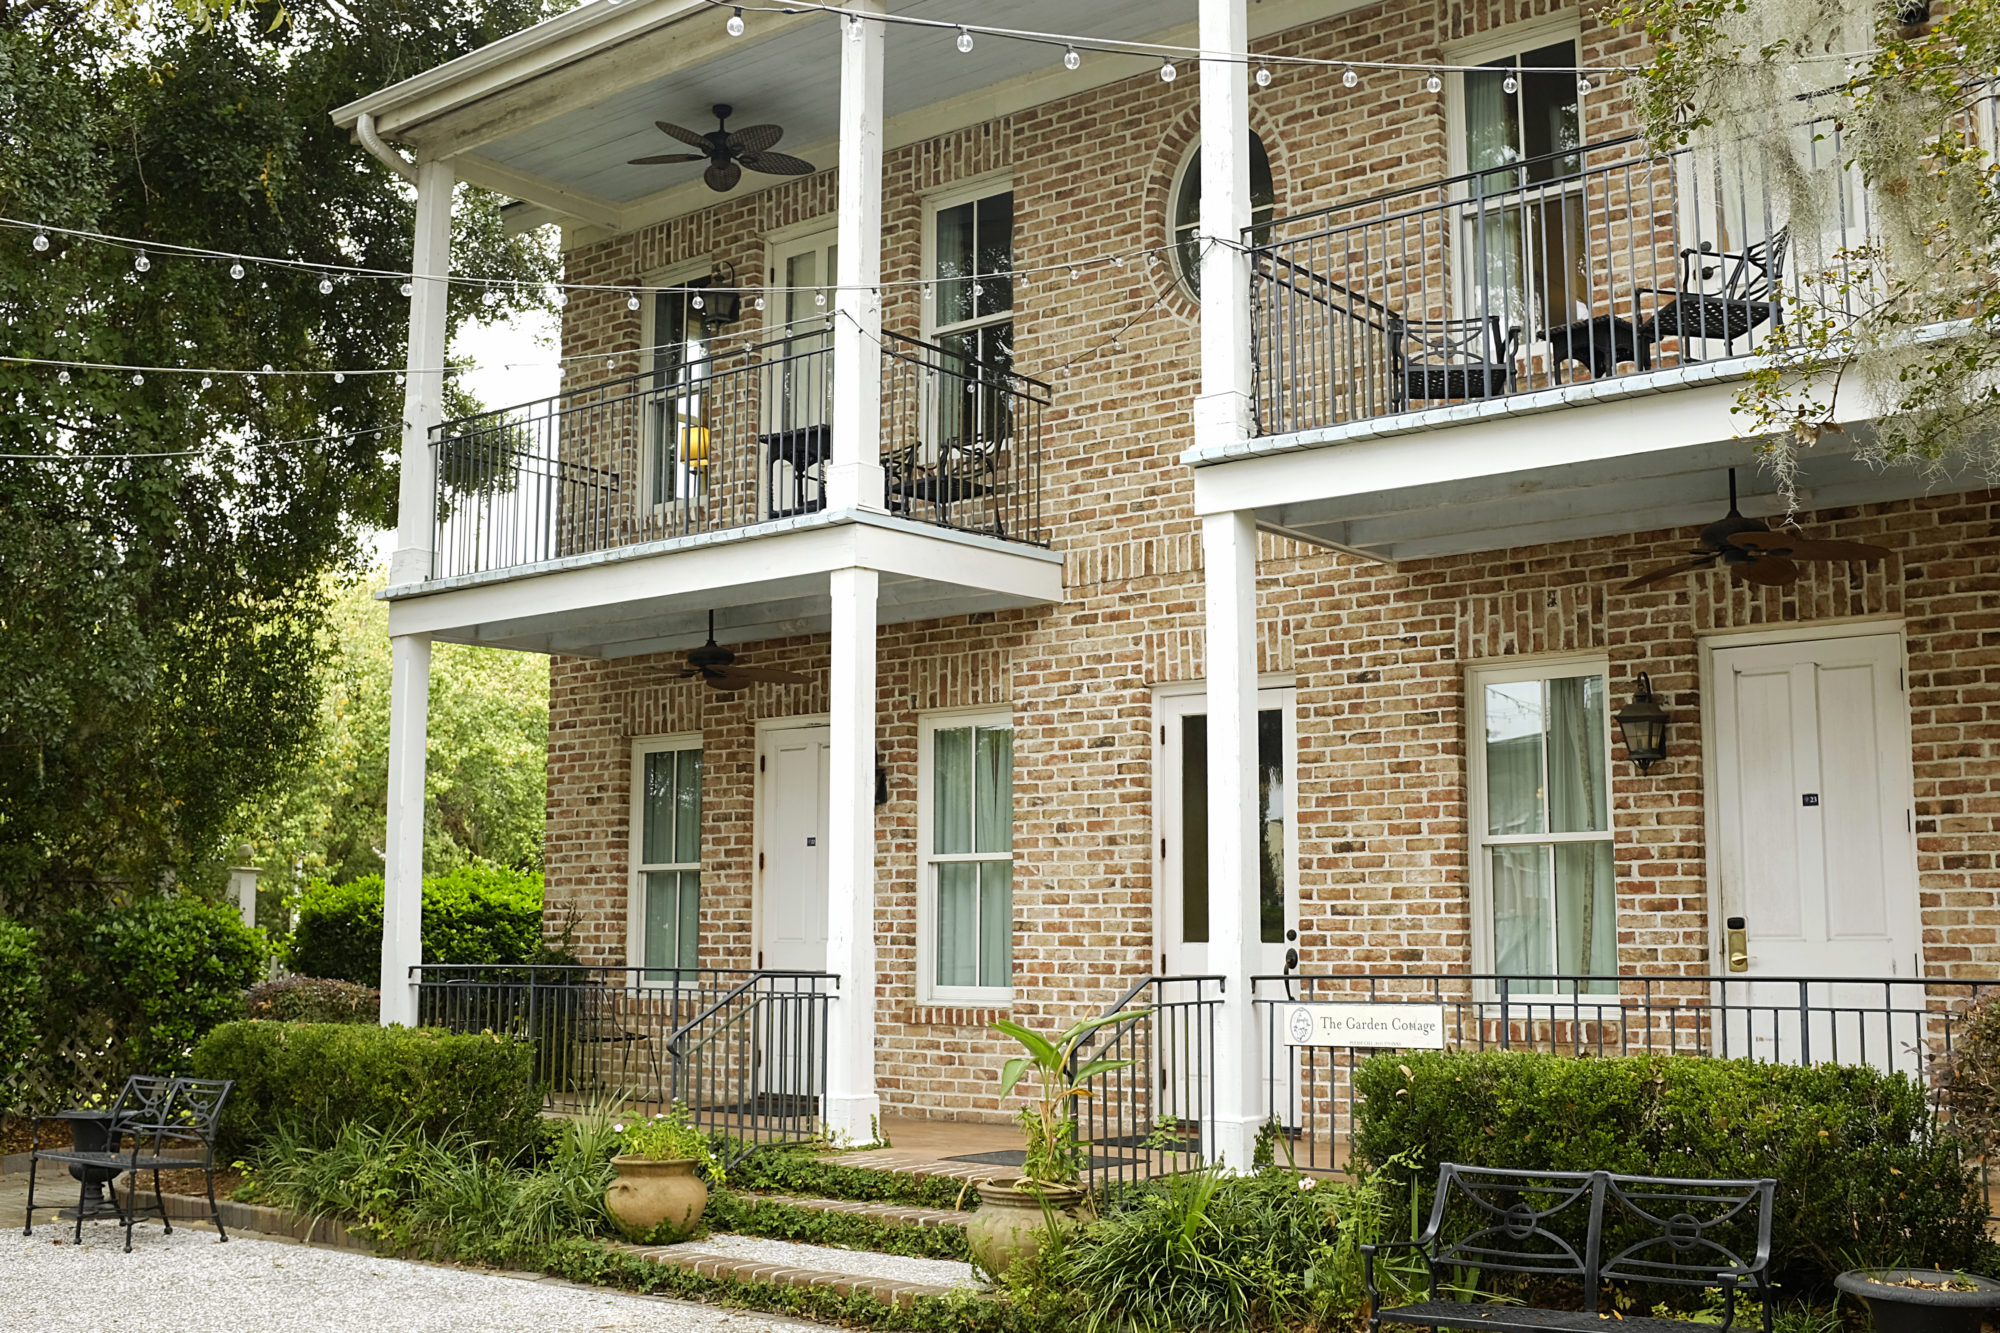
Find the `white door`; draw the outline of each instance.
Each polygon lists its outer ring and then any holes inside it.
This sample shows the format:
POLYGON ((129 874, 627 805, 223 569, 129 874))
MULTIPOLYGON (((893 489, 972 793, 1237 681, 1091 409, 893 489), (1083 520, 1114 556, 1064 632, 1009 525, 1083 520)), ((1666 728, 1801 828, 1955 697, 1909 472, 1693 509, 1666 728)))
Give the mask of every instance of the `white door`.
POLYGON ((823 971, 826 965, 828 872, 827 851, 830 728, 822 726, 764 730, 760 735, 757 794, 761 844, 758 850, 759 967, 776 971, 823 971))
POLYGON ((836 296, 837 233, 831 229, 773 245, 771 256, 771 281, 777 288, 773 326, 767 329, 761 390, 767 513, 774 517, 815 510, 821 505, 832 395, 832 325, 836 296))
POLYGON ((1788 1061, 1835 1059, 1883 1064, 1907 1035, 1880 1011, 1922 1004, 1920 995, 1905 989, 1795 979, 1913 977, 1921 975, 1907 713, 1902 691, 1900 639, 1894 635, 1867 635, 1723 649, 1714 654, 1718 866, 1723 924, 1718 955, 1726 975, 1794 979, 1724 986, 1731 1013, 1732 1052, 1788 1061), (1729 930, 1740 922, 1746 958, 1732 963, 1729 930), (1824 1006, 1875 1013, 1820 1014, 1824 1006), (1814 1016, 1801 1024, 1801 998, 1814 1016))
MULTIPOLYGON (((1159 826, 1155 910, 1161 976, 1205 975, 1217 971, 1209 962, 1210 912, 1206 695, 1199 692, 1161 695, 1156 701, 1157 730, 1156 799, 1159 826)), ((1296 763, 1295 691, 1288 686, 1259 690, 1257 736, 1261 836, 1259 864, 1256 974, 1273 976, 1298 970, 1297 832, 1293 811, 1296 763)), ((1297 1123, 1288 1110, 1290 1072, 1266 1067, 1267 1103, 1290 1123, 1297 1123)), ((1170 1054, 1162 1051, 1159 1058, 1169 1068, 1168 1097, 1178 1092, 1192 1107, 1203 1090, 1172 1077, 1170 1054)), ((1161 1114, 1178 1113, 1170 1103, 1161 1114)))

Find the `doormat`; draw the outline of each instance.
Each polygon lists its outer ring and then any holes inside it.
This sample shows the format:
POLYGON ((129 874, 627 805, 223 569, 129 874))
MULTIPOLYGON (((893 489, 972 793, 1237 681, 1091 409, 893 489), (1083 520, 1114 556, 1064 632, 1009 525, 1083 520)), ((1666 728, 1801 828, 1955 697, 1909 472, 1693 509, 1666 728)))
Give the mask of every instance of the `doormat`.
MULTIPOLYGON (((1025 1165, 1026 1150, 1016 1149, 994 1151, 948 1157, 948 1161, 1007 1167, 1021 1167, 1025 1165)), ((1130 1159, 1093 1156, 1088 1163, 1090 1170, 1129 1163, 1130 1159)))

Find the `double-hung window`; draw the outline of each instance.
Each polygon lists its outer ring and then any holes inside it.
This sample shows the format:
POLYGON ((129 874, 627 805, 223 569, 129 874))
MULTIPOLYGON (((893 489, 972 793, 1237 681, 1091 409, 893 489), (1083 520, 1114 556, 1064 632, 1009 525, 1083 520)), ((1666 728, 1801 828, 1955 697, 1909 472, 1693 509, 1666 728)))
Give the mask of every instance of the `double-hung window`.
POLYGON ((1002 1002, 1011 996, 1013 929, 1012 878, 1012 724, 1006 716, 926 718, 921 727, 923 761, 920 836, 925 936, 926 988, 934 998, 1002 1002))
MULTIPOLYGON (((1484 954, 1497 974, 1526 977, 1612 975, 1617 971, 1613 846, 1608 797, 1609 725, 1604 664, 1574 661, 1472 668, 1469 677, 1475 896, 1484 954)), ((1616 990, 1613 984, 1582 986, 1584 992, 1616 990)))
POLYGON ((691 969, 697 966, 700 912, 702 751, 699 736, 640 742, 634 754, 632 948, 646 981, 670 981, 677 969, 691 969))
POLYGON ((946 354, 944 372, 934 390, 938 439, 929 443, 941 456, 931 461, 949 464, 943 454, 956 449, 985 456, 1009 437, 1011 396, 1004 391, 1014 356, 1013 195, 1011 188, 988 188, 984 193, 948 198, 934 204, 930 251, 930 336, 946 354))

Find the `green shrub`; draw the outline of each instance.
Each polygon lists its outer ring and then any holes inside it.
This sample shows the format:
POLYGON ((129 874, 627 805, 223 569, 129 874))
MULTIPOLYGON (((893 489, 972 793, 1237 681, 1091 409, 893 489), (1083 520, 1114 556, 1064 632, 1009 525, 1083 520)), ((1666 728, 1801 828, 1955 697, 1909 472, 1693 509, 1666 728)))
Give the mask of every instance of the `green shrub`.
POLYGON ((1692 1057, 1571 1058, 1540 1053, 1389 1053, 1369 1059, 1355 1073, 1357 1155, 1378 1166, 1400 1155, 1417 1164, 1403 1173, 1433 1180, 1437 1164, 1447 1161, 1501 1168, 1612 1172, 1676 1177, 1777 1179, 1773 1271, 1779 1282, 1816 1290, 1845 1267, 1912 1262, 1944 1268, 1984 1268, 1992 1260, 1977 1183, 1952 1140, 1940 1131, 1920 1087, 1907 1078, 1869 1068, 1828 1064, 1808 1067, 1692 1057))
POLYGON ((225 1109, 220 1140, 224 1152, 243 1153, 273 1140, 281 1128, 301 1144, 328 1143, 349 1123, 385 1129, 400 1125, 437 1141, 456 1137, 479 1143, 495 1156, 510 1159, 537 1142, 541 1097, 532 1075, 533 1052, 528 1045, 487 1034, 455 1035, 432 1029, 383 1028, 370 1025, 240 1021, 220 1026, 204 1038, 194 1054, 194 1072, 201 1077, 235 1079, 237 1084, 225 1109))
POLYGON ((979 1199, 975 1188, 962 1181, 940 1176, 918 1177, 893 1171, 833 1164, 809 1149, 775 1149, 754 1152, 729 1169, 729 1185, 740 1190, 765 1190, 809 1197, 863 1201, 878 1201, 930 1208, 976 1208, 979 1199))
POLYGON ((703 1222, 715 1231, 905 1256, 965 1261, 970 1257, 963 1225, 915 1225, 886 1221, 866 1215, 806 1208, 776 1200, 724 1190, 713 1190, 709 1199, 703 1222))
MULTIPOLYGON (((425 880, 423 895, 423 961, 434 963, 524 963, 543 959, 543 875, 477 863, 425 880)), ((311 884, 302 894, 286 965, 301 974, 371 985, 379 980, 384 882, 378 874, 342 884, 311 884)))
POLYGON ((38 1039, 37 1027, 46 999, 46 988, 38 954, 38 939, 34 931, 11 920, 0 918, 0 1110, 10 1109, 18 1083, 28 1071, 38 1039))
POLYGON ((369 986, 334 979, 303 976, 290 976, 262 982, 248 990, 243 1000, 246 1018, 291 1022, 340 1023, 377 1023, 381 1006, 379 991, 369 986))
POLYGON ((268 952, 262 936, 243 925, 236 909, 181 896, 162 896, 63 912, 40 932, 48 950, 48 1003, 43 1020, 45 1037, 59 1034, 91 1044, 107 1053, 99 1077, 113 1086, 129 1073, 184 1072, 195 1043, 215 1026, 242 1016, 242 994, 262 973, 268 952))

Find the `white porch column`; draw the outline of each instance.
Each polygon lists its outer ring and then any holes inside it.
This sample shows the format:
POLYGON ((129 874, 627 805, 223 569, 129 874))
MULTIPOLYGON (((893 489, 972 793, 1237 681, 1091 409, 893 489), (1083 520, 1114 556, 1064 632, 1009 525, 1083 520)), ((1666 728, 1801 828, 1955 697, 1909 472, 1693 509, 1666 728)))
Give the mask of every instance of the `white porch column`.
POLYGON ((880 1112, 875 1079, 875 867, 874 784, 878 573, 871 569, 847 568, 830 573, 832 654, 829 687, 830 715, 827 970, 840 976, 837 995, 830 1008, 827 1127, 857 1143, 873 1141, 873 1119, 880 1112))
MULTIPOLYGON (((838 178, 838 215, 831 460, 826 466, 826 494, 829 509, 885 509, 884 476, 880 463, 881 365, 881 303, 879 293, 882 217, 884 23, 870 19, 847 19, 840 24, 841 82, 838 178)), ((882 0, 852 0, 849 9, 882 13, 882 0)))
MULTIPOLYGON (((1209 816, 1210 967, 1226 976, 1216 1042, 1214 1149, 1227 1168, 1248 1171, 1265 1109, 1250 980, 1257 970, 1258 906, 1256 599, 1257 532, 1250 512, 1230 512, 1204 518, 1209 816)), ((1238 247, 1251 218, 1248 163, 1249 103, 1247 68, 1241 61, 1203 61, 1200 78, 1201 160, 1201 340, 1203 383, 1193 416, 1197 446, 1235 442, 1250 434, 1252 393, 1248 258, 1238 247)), ((1246 0, 1199 0, 1199 41, 1203 50, 1227 53, 1248 51, 1246 0)))
POLYGON ((383 926, 380 1023, 416 1026, 417 1004, 410 969, 421 962, 421 905, 424 835, 428 696, 431 653, 431 636, 419 634, 391 637, 392 661, 383 926))
MULTIPOLYGON (((419 162, 400 472, 397 543, 391 559, 390 585, 419 582, 431 576, 434 541, 432 519, 435 468, 429 433, 442 419, 450 229, 454 173, 449 162, 419 162)), ((381 1023, 414 1026, 417 1020, 416 993, 409 970, 421 961, 421 917, 428 698, 431 645, 429 635, 393 636, 381 979, 381 1023)))

